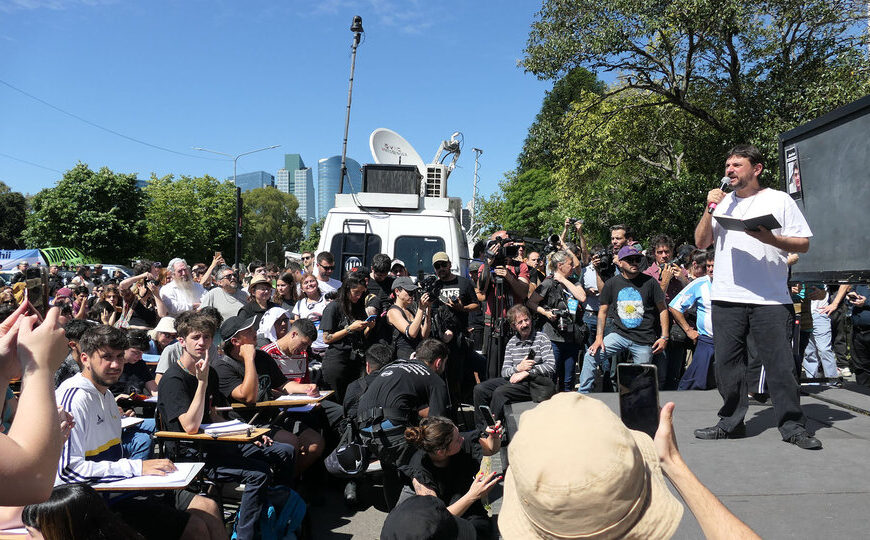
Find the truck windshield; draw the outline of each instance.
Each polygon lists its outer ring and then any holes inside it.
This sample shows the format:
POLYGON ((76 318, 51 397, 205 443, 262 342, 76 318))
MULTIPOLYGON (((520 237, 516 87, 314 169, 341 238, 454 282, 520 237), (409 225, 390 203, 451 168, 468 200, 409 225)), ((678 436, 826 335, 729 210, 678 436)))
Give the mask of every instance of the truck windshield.
POLYGON ((417 276, 420 269, 427 274, 433 274, 434 270, 431 261, 434 254, 440 251, 445 251, 445 240, 439 237, 417 236, 400 236, 395 240, 394 249, 394 258, 402 260, 405 264, 406 268, 411 276, 417 276))

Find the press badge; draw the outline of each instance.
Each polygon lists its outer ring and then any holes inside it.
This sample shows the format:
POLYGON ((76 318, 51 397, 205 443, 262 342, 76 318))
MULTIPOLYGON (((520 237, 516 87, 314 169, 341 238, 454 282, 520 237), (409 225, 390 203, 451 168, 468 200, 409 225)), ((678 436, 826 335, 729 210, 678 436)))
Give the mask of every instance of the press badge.
POLYGON ((576 314, 576 312, 578 308, 579 303, 577 299, 572 297, 567 299, 567 307, 571 314, 576 314))

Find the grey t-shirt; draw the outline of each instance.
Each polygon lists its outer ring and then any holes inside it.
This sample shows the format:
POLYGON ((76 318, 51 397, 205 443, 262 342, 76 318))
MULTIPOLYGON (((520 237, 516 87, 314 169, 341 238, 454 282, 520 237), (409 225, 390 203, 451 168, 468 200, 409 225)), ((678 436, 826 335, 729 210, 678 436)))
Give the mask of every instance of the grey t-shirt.
POLYGON ((211 306, 217 309, 225 320, 230 317, 237 315, 239 311, 248 301, 248 295, 241 290, 237 290, 232 295, 227 293, 221 287, 216 287, 207 292, 202 299, 201 307, 211 306))
MULTIPOLYGON (((177 341, 164 348, 154 373, 160 374, 164 374, 172 364, 177 362, 181 358, 183 350, 181 343, 177 341)), ((218 350, 217 343, 213 342, 209 350, 209 358, 215 360, 218 358, 218 350)))

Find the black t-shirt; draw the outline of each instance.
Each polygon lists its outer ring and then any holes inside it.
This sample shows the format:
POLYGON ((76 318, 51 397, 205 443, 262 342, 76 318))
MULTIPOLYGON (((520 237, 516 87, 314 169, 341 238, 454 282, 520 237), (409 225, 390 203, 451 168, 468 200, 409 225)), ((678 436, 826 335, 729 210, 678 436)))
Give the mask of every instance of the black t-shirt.
POLYGON ((145 385, 148 381, 155 380, 151 370, 145 362, 141 360, 132 364, 125 364, 121 375, 117 383, 113 384, 109 388, 113 395, 134 393, 143 394, 148 394, 145 390, 145 385))
POLYGON ((378 308, 378 314, 382 313, 389 307, 392 302, 390 296, 392 292, 392 286, 394 279, 392 276, 388 276, 385 280, 379 282, 372 278, 368 279, 367 292, 367 300, 370 295, 374 295, 378 298, 379 306, 367 301, 367 305, 372 305, 378 308))
MULTIPOLYGON (((352 333, 338 341, 330 343, 326 352, 326 358, 340 360, 345 359, 349 359, 351 351, 355 348, 362 350, 364 338, 363 332, 359 331, 352 333)), ((320 329, 325 333, 336 333, 354 321, 343 314, 338 301, 332 301, 325 308, 321 320, 320 329)))
MULTIPOLYGON (((557 309, 570 311, 571 315, 567 317, 571 322, 566 322, 564 331, 559 330, 558 318, 556 323, 552 322, 547 317, 539 316, 539 322, 543 322, 542 331, 552 342, 566 342, 570 343, 575 341, 575 330, 574 325, 581 323, 584 307, 564 286, 551 277, 547 277, 535 291, 542 299, 540 306, 549 310, 557 309)), ((576 284, 579 280, 572 275, 567 278, 571 283, 576 284)))
MULTIPOLYGON (((468 279, 463 277, 454 275, 451 279, 445 281, 441 280, 437 282, 440 287, 439 298, 442 302, 447 303, 458 298, 464 306, 479 303, 472 282, 468 279)), ((462 312, 455 312, 461 326, 463 332, 467 331, 468 325, 468 312, 464 311, 462 312)))
POLYGON ((135 302, 129 322, 129 326, 133 326, 153 328, 156 326, 159 318, 155 309, 149 308, 144 305, 139 301, 135 302))
POLYGON ((617 332, 624 337, 638 344, 649 345, 653 344, 658 337, 656 331, 659 312, 657 304, 665 304, 664 294, 656 280, 649 275, 641 274, 630 280, 625 279, 621 274, 606 282, 599 297, 600 303, 608 305, 608 314, 613 320, 617 332))
POLYGON ((351 382, 348 386, 345 392, 344 399, 342 405, 344 409, 346 417, 355 421, 358 413, 358 406, 360 398, 372 381, 377 375, 377 371, 351 382))
POLYGON ((258 328, 260 321, 267 310, 273 307, 279 307, 278 305, 270 301, 267 302, 267 306, 264 308, 254 301, 250 301, 241 308, 239 310, 238 315, 246 319, 251 317, 255 317, 254 328, 258 328))
MULTIPOLYGON (((426 452, 418 449, 411 458, 409 464, 398 468, 406 478, 407 484, 411 485, 411 479, 415 479, 423 485, 433 490, 439 499, 449 506, 466 494, 479 470, 483 454, 479 439, 481 433, 479 430, 462 433, 464 440, 458 453, 450 457, 447 467, 439 467, 434 464, 426 452)), ((462 516, 488 516, 487 512, 481 501, 477 499, 462 516)))
MULTIPOLYGON (((179 416, 187 412, 196 392, 198 383, 196 377, 185 372, 176 362, 172 362, 160 381, 158 387, 158 409, 166 428, 171 431, 184 431, 179 420, 179 416)), ((210 416, 211 407, 225 406, 229 405, 219 390, 219 382, 218 375, 210 366, 205 398, 206 400, 201 423, 209 423, 213 421, 210 416)))
MULTIPOLYGON (((414 360, 397 360, 377 372, 377 376, 372 379, 368 388, 359 400, 359 411, 363 413, 373 408, 396 409, 406 412, 412 425, 417 423, 416 411, 429 407, 429 416, 444 416, 449 408, 449 398, 446 384, 442 378, 422 362, 414 360)), ((406 419, 396 417, 390 419, 397 424, 404 424, 406 419)))
MULTIPOLYGON (((254 363, 258 376, 258 387, 257 401, 265 401, 273 399, 270 389, 280 389, 285 385, 287 380, 276 363, 269 354, 257 348, 254 358, 254 363)), ((220 391, 228 400, 232 401, 231 393, 235 388, 243 383, 245 367, 243 361, 236 360, 228 356, 223 356, 214 364, 214 370, 218 375, 220 391)))

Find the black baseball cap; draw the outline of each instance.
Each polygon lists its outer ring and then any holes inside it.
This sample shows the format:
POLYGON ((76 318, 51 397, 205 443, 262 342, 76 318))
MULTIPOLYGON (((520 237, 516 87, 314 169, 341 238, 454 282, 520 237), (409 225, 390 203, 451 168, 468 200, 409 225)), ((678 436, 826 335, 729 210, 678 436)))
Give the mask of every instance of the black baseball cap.
POLYGON ((253 327, 256 319, 255 317, 246 318, 239 316, 234 316, 226 319, 222 324, 220 328, 220 332, 221 336, 224 341, 228 340, 233 337, 241 331, 253 327))

